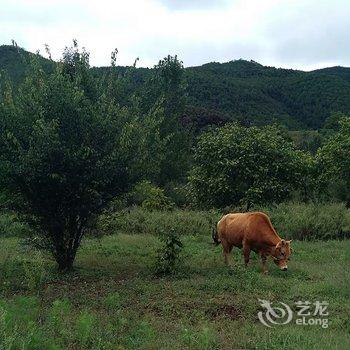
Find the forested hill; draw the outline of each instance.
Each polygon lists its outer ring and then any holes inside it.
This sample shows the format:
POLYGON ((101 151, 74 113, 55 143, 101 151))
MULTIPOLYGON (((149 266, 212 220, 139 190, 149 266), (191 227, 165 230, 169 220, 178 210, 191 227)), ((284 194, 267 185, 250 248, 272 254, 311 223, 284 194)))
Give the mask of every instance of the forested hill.
MULTIPOLYGON (((237 60, 224 63, 210 63, 195 67, 189 67, 185 69, 187 78, 188 90, 188 106, 185 117, 195 121, 196 125, 200 128, 208 124, 220 124, 237 118, 246 124, 263 124, 278 121, 292 129, 316 129, 322 127, 325 120, 332 112, 350 113, 350 68, 340 67, 333 67, 307 72, 288 69, 280 69, 264 66, 254 61, 237 60)), ((22 57, 27 57, 29 53, 19 48, 22 55, 18 55, 18 48, 11 46, 0 46, 0 70, 5 70, 9 76, 16 84, 23 79, 26 64, 22 57)), ((143 84, 151 74, 152 69, 138 68, 131 71, 135 89, 143 84)), ((53 63, 47 59, 39 58, 46 69, 50 69, 53 63)), ((98 76, 107 68, 103 67, 99 68, 95 67, 94 71, 98 76)), ((126 67, 116 67, 122 72, 126 67)))

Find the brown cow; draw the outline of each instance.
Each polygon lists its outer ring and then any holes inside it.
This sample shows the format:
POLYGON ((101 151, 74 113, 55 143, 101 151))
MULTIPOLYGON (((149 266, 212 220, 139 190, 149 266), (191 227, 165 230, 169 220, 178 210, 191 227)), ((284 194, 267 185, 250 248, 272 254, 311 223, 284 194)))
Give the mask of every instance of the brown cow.
POLYGON ((248 265, 251 250, 261 255, 263 272, 267 273, 266 261, 269 254, 282 271, 287 271, 287 262, 291 253, 290 242, 280 238, 273 227, 269 218, 265 213, 259 212, 249 212, 247 213, 236 213, 224 215, 217 224, 217 228, 213 230, 213 239, 216 244, 222 243, 223 251, 226 264, 229 264, 229 254, 234 246, 236 247, 243 248, 244 261, 246 266, 248 265))

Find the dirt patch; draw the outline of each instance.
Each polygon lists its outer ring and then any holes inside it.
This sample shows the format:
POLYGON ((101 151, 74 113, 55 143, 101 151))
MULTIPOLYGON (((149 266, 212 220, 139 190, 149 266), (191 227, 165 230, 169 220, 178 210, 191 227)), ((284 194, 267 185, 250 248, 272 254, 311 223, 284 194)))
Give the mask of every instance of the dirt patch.
POLYGON ((221 305, 217 307, 206 311, 205 313, 209 318, 213 320, 224 317, 234 320, 241 319, 242 315, 241 311, 234 306, 232 305, 221 305))

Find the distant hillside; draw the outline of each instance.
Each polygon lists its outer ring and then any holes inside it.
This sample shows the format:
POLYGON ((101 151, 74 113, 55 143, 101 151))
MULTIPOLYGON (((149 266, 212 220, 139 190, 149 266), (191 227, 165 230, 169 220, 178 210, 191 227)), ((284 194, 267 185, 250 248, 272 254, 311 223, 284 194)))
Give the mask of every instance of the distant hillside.
POLYGON ((317 72, 306 72, 266 67, 252 61, 237 60, 226 63, 211 63, 201 66, 187 69, 189 74, 189 93, 192 104, 226 112, 232 115, 243 115, 258 122, 262 122, 275 119, 280 120, 291 127, 299 126, 311 128, 319 128, 332 111, 350 112, 350 81, 346 79, 346 72, 350 73, 350 68, 343 68, 343 74, 339 75, 332 73, 327 75, 327 71, 317 72))
MULTIPOLYGON (((0 71, 5 71, 11 80, 17 85, 21 81, 22 81, 25 75, 27 64, 29 61, 31 55, 33 54, 18 47, 6 45, 2 45, 0 48, 0 71)), ((52 69, 52 62, 49 60, 39 55, 39 60, 45 70, 52 69)))
MULTIPOLYGON (((340 67, 333 67, 307 72, 288 69, 280 69, 264 66, 254 61, 236 60, 225 63, 210 63, 195 67, 186 68, 189 105, 185 117, 194 120, 200 128, 208 124, 221 124, 234 119, 238 119, 247 124, 264 124, 277 121, 292 129, 316 129, 322 127, 325 119, 333 112, 350 113, 350 68, 340 67)), ((22 80, 25 74, 26 63, 21 57, 27 57, 31 54, 24 50, 18 49, 12 46, 0 46, 0 70, 5 70, 16 84, 22 80)), ((132 72, 135 89, 143 85, 153 69, 138 68, 132 72)), ((46 70, 51 68, 52 62, 41 57, 41 61, 46 70)), ((100 75, 109 67, 93 68, 96 75, 100 75)), ((127 67, 117 67, 122 72, 127 67)))

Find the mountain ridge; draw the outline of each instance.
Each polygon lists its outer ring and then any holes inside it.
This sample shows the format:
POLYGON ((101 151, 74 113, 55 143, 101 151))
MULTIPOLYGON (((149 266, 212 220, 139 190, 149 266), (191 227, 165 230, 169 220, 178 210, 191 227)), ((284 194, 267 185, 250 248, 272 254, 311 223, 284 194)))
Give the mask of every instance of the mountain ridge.
MULTIPOLYGON (((189 118, 197 118, 200 124, 214 124, 237 119, 242 120, 248 124, 268 124, 276 121, 285 125, 290 129, 317 129, 323 126, 324 122, 329 115, 334 112, 350 113, 350 68, 340 66, 328 67, 307 72, 298 70, 265 66, 252 60, 237 59, 222 63, 216 62, 209 62, 202 65, 185 68, 188 87, 188 110, 189 118)), ((2 45, 0 49, 0 70, 5 71, 16 86, 25 77, 26 61, 32 53, 16 46, 2 45)), ((151 73, 153 69, 140 67, 133 70, 132 75, 136 86, 142 85, 151 73)), ((39 59, 45 69, 50 69, 55 62, 39 55, 39 59)), ((111 67, 92 67, 93 72, 98 76, 111 67)), ((114 68, 123 71, 127 70, 127 66, 118 66, 114 68)))

